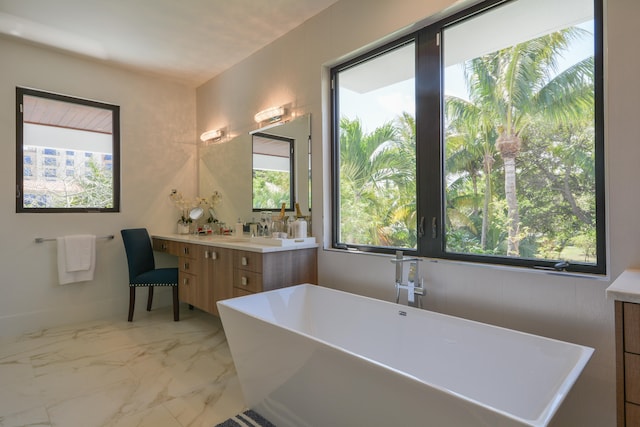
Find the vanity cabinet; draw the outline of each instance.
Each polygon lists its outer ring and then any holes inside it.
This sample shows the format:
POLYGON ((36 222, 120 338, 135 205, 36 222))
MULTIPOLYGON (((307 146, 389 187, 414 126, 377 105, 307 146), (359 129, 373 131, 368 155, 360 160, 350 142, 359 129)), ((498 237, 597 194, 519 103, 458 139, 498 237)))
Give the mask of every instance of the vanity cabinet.
POLYGON ((640 269, 627 269, 606 289, 607 298, 614 299, 615 309, 616 378, 617 427, 640 426, 640 269))
POLYGON ((240 245, 221 245, 198 243, 153 236, 153 250, 177 256, 178 260, 179 282, 178 288, 179 300, 212 314, 219 315, 216 302, 225 299, 305 283, 317 284, 317 247, 286 249, 263 248, 250 250, 240 245))
POLYGON ((271 290, 303 283, 317 283, 317 271, 316 248, 276 252, 262 253, 235 250, 234 267, 233 296, 242 296, 247 294, 271 290))
POLYGON ((617 395, 618 426, 640 426, 640 304, 621 301, 615 301, 616 355, 617 395))

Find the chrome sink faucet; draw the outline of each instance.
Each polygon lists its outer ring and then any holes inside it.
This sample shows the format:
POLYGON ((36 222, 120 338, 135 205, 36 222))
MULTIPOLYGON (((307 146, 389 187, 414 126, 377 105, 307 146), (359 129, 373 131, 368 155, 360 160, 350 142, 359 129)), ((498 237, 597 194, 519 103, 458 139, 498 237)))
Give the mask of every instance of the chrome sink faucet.
POLYGON ((419 264, 423 260, 416 257, 404 257, 403 252, 401 251, 396 251, 396 257, 391 259, 391 262, 395 264, 395 277, 396 299, 396 303, 399 303, 401 289, 407 291, 407 305, 412 305, 422 308, 422 298, 426 293, 423 283, 423 279, 420 275, 419 270, 419 264), (403 266, 405 263, 409 263, 409 269, 406 283, 403 282, 404 276, 403 266), (416 281, 419 281, 419 286, 416 286, 416 281))

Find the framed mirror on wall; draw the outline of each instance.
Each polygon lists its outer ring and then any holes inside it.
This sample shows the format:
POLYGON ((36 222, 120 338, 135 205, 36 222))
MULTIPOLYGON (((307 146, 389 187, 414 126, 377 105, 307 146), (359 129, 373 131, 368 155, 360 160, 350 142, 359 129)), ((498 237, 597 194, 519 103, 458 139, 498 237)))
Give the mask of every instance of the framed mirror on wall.
POLYGON ((294 147, 295 139, 274 135, 267 133, 252 133, 252 211, 273 210, 279 209, 284 205, 286 210, 294 210, 294 190, 295 186, 294 147))
MULTIPOLYGON (((253 206, 253 134, 264 133, 276 137, 293 140, 293 164, 292 207, 287 206, 288 210, 295 209, 295 203, 299 204, 302 214, 310 214, 311 164, 310 146, 311 142, 311 114, 305 114, 279 125, 267 127, 250 132, 240 133, 223 143, 199 146, 198 195, 207 197, 217 190, 222 196, 222 202, 215 208, 217 220, 232 224, 239 218, 248 221, 255 217, 253 206)), ((280 209, 281 204, 268 210, 280 209)))

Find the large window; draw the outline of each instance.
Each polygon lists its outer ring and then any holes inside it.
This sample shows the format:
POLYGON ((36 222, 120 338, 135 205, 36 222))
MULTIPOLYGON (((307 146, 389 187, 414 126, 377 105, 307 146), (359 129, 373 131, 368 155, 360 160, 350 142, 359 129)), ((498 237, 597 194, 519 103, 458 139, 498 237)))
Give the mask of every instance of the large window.
POLYGON ((333 246, 388 253, 399 249, 421 256, 601 274, 605 273, 604 169, 602 87, 602 24, 601 1, 586 0, 517 0, 485 2, 332 69, 333 89, 333 246))
POLYGON ((82 212, 91 211, 110 212, 119 211, 119 107, 113 105, 18 87, 16 91, 16 125, 17 129, 16 172, 17 177, 16 212, 82 212))

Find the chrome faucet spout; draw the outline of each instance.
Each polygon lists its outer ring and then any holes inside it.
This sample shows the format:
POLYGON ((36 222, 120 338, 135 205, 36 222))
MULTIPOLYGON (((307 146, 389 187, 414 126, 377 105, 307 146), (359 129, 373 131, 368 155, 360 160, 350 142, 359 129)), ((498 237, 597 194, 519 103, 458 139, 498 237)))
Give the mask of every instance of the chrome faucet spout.
POLYGON ((417 295, 417 304, 419 308, 422 308, 422 302, 421 298, 425 293, 422 279, 419 273, 419 263, 423 260, 416 257, 404 257, 402 251, 396 251, 396 256, 389 261, 395 264, 395 277, 396 303, 399 303, 400 299, 400 290, 407 290, 407 304, 415 303, 417 295), (403 265, 405 263, 410 263, 407 283, 403 282, 404 278, 403 265), (420 285, 416 287, 416 282, 419 281, 420 285))

